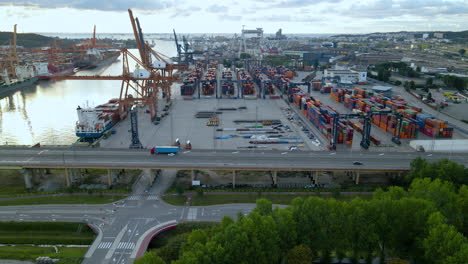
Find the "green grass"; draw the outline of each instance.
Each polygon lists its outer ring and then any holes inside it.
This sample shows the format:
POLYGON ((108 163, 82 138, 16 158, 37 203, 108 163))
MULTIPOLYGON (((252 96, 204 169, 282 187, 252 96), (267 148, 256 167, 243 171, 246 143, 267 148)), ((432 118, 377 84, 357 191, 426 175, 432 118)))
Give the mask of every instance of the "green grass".
POLYGON ((9 200, 0 200, 0 206, 5 206, 28 205, 53 204, 104 204, 111 203, 118 200, 125 198, 127 196, 121 195, 74 195, 66 195, 62 196, 51 197, 29 198, 25 198, 9 200))
POLYGON ((37 244, 35 245, 44 244, 48 245, 61 244, 67 244, 88 245, 92 243, 95 237, 94 233, 86 224, 78 223, 50 222, 0 222, 0 242, 6 244, 37 244))
POLYGON ((48 256, 52 258, 56 258, 60 259, 59 264, 70 264, 81 263, 83 257, 87 250, 87 248, 67 247, 58 247, 59 253, 55 253, 55 249, 52 247, 45 247, 23 246, 5 246, 0 248, 0 259, 30 260, 34 260, 38 257, 44 256, 48 256))
MULTIPOLYGON (((280 204, 289 205, 293 199, 299 197, 306 198, 310 196, 317 196, 312 194, 310 195, 301 194, 299 195, 291 195, 287 194, 283 195, 265 194, 260 195, 256 194, 206 194, 202 196, 196 195, 192 195, 191 204, 193 206, 200 206, 221 204, 236 203, 255 203, 257 199, 261 199, 262 198, 270 200, 273 204, 280 204)), ((369 199, 373 196, 369 195, 335 195, 335 197, 331 194, 322 194, 318 197, 327 198, 334 198, 340 200, 348 201, 353 199, 357 197, 364 199, 369 199)), ((164 201, 170 204, 175 205, 185 205, 186 196, 163 196, 164 201)))

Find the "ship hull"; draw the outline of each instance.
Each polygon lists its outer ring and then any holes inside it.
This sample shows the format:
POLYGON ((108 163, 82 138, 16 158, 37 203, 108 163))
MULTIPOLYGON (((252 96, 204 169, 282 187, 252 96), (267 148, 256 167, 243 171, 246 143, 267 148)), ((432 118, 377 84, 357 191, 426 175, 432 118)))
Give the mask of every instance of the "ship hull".
POLYGON ((106 132, 112 128, 117 122, 110 122, 102 132, 76 132, 76 136, 80 138, 87 139, 94 139, 102 137, 104 134, 106 132))
POLYGON ((31 86, 38 81, 38 77, 34 77, 32 78, 21 82, 17 82, 9 85, 1 85, 0 88, 0 98, 5 96, 8 94, 24 88, 27 87, 31 86))
POLYGON ((113 63, 118 57, 119 57, 120 53, 117 53, 99 62, 97 61, 99 60, 83 60, 75 62, 75 67, 81 69, 93 69, 113 63))
POLYGON ((61 71, 47 75, 42 75, 38 76, 38 79, 41 80, 50 80, 52 77, 57 76, 72 75, 74 72, 75 67, 72 67, 65 69, 61 71))

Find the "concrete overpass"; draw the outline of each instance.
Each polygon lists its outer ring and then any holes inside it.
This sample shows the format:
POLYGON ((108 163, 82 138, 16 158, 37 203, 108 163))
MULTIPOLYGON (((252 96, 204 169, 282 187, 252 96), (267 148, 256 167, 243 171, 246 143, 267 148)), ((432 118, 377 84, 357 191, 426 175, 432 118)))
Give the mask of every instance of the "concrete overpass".
POLYGON ((278 151, 247 150, 231 151, 220 151, 202 150, 182 151, 174 156, 162 155, 151 155, 148 150, 76 148, 4 148, 0 150, 0 169, 24 169, 26 186, 28 182, 28 173, 31 169, 66 168, 66 184, 71 185, 70 177, 73 173, 73 169, 88 168, 104 168, 109 169, 108 178, 111 185, 112 169, 130 169, 134 168, 147 169, 173 169, 196 170, 205 169, 228 170, 234 171, 233 182, 235 186, 235 170, 253 170, 272 171, 275 180, 277 171, 309 171, 317 174, 322 171, 349 171, 355 173, 355 181, 359 184, 359 172, 368 171, 400 172, 409 170, 412 159, 421 157, 433 162, 444 158, 448 158, 463 165, 468 166, 468 159, 465 154, 402 152, 315 152, 293 151, 284 152, 278 151), (354 165, 353 161, 359 161, 363 165, 354 165))

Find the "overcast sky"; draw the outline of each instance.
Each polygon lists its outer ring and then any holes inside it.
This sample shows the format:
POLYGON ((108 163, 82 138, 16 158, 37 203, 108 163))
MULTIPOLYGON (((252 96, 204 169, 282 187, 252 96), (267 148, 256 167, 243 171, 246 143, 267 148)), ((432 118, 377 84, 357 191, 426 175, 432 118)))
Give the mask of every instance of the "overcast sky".
POLYGON ((127 9, 132 8, 135 16, 139 17, 144 33, 169 33, 174 28, 181 33, 239 33, 243 24, 247 28, 263 27, 266 33, 274 33, 278 28, 282 28, 284 33, 363 33, 389 31, 421 31, 444 30, 460 31, 468 29, 468 0, 226 0, 81 0, 26 0, 20 1, 0 0, 0 31, 11 31, 14 24, 18 24, 18 32, 91 32, 95 23, 100 33, 126 33, 131 31, 127 9))

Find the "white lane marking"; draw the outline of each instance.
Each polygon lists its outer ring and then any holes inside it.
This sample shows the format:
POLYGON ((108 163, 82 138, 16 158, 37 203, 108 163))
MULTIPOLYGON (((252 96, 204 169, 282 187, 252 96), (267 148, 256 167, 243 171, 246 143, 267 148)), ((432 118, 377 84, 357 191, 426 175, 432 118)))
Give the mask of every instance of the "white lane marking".
POLYGON ((430 157, 433 155, 431 154, 426 155, 429 157, 430 157))
POLYGON ((187 216, 187 220, 196 220, 198 211, 198 208, 190 208, 187 216))
POLYGON ((283 153, 280 154, 283 155, 287 154, 287 152, 283 152, 283 153))
POLYGON ((149 200, 159 200, 158 196, 156 195, 151 195, 146 199, 149 200))
POLYGON ((44 152, 48 150, 43 150, 39 152, 38 155, 42 154, 44 152))
POLYGON ((182 153, 187 154, 185 153, 190 153, 192 151, 185 151, 182 153))
POLYGON ((114 253, 122 238, 127 230, 128 226, 128 224, 124 226, 124 227, 119 233, 116 237, 116 238, 113 243, 110 249, 105 256, 105 259, 110 259, 114 253))
POLYGON ((98 247, 98 249, 108 249, 112 246, 112 242, 101 242, 98 247))
POLYGON ((234 151, 236 152, 232 152, 232 154, 238 154, 240 152, 238 151, 234 151))
POLYGON ((381 156, 386 155, 384 153, 380 153, 379 156, 381 156))
POLYGON ((336 155, 336 152, 332 152, 334 153, 330 153, 330 155, 336 155))

